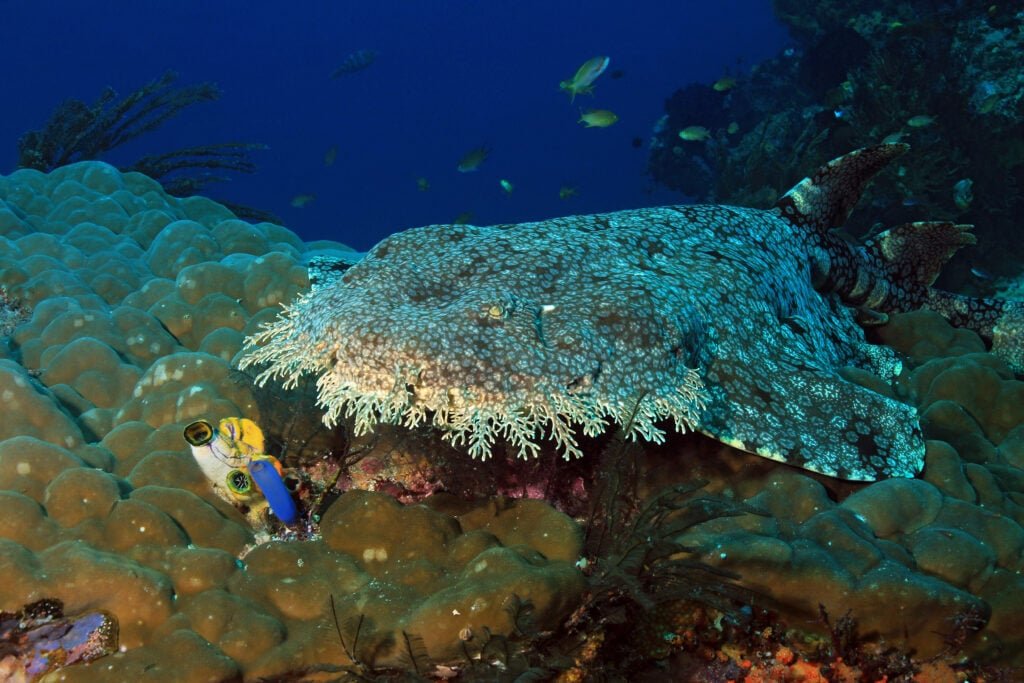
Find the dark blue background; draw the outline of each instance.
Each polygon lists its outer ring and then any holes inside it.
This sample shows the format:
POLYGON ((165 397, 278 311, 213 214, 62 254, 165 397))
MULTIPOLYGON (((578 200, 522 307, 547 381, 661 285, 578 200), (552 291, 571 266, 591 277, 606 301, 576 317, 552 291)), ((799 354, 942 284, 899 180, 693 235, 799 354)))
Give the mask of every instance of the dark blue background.
POLYGON ((335 238, 362 250, 400 228, 451 220, 464 211, 472 212, 474 224, 488 224, 676 202, 682 197, 652 186, 645 174, 647 140, 665 99, 677 88, 693 81, 712 82, 727 72, 740 73, 789 44, 767 0, 730 0, 705 3, 517 0, 311 2, 40 0, 0 2, 0 58, 4 64, 0 143, 0 173, 10 173, 16 161, 16 140, 25 130, 40 127, 60 100, 71 96, 91 102, 107 84, 124 95, 170 68, 180 73, 179 84, 213 80, 224 92, 219 102, 203 103, 107 159, 115 163, 130 162, 143 153, 232 140, 265 142, 271 149, 254 153, 260 171, 212 188, 209 194, 273 211, 306 239, 335 238), (574 105, 557 87, 588 58, 609 54, 611 68, 597 82, 594 97, 579 97, 574 105), (376 62, 360 73, 332 80, 328 77, 350 52, 363 48, 380 51, 376 62), (580 107, 611 108, 621 119, 609 129, 585 129, 577 123, 580 107), (476 174, 457 173, 455 164, 469 148, 491 146, 493 153, 476 174), (315 193, 316 199, 301 210, 290 206, 292 196, 315 193), (561 184, 578 186, 579 196, 564 202, 557 197, 561 184), (323 155, 334 144, 339 148, 336 163, 326 168, 323 155), (515 184, 515 192, 507 197, 497 184, 502 177, 515 184), (429 192, 418 192, 415 180, 422 175, 432 183, 429 192), (645 143, 639 150, 630 143, 637 136, 645 143))

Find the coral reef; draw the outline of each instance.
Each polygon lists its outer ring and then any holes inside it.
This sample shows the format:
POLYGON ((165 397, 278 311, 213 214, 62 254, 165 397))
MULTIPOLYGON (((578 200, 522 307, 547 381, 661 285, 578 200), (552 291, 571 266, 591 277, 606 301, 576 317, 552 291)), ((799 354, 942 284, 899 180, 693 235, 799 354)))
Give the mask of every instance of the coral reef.
POLYGON ((886 141, 904 141, 912 145, 904 165, 916 172, 903 174, 899 168, 886 171, 846 226, 852 234, 867 234, 876 224, 893 225, 913 220, 939 219, 976 224, 980 247, 956 259, 941 282, 944 287, 976 294, 993 294, 992 279, 971 274, 980 270, 1008 277, 1018 275, 1024 258, 1015 218, 1024 208, 1024 83, 1016 57, 1024 43, 1024 14, 1011 4, 887 2, 866 7, 849 3, 778 0, 774 8, 800 45, 753 67, 749 73, 737 76, 737 86, 719 93, 702 84, 687 84, 666 100, 666 116, 654 127, 648 169, 655 180, 692 198, 746 206, 767 206, 775 201, 774 189, 792 185, 809 169, 849 149, 886 141), (692 125, 706 126, 712 133, 705 141, 681 141, 676 133, 692 125))
MULTIPOLYGON (((792 472, 757 468, 698 443, 690 454, 691 465, 681 477, 704 476, 710 480, 709 492, 721 492, 767 514, 760 517, 722 517, 685 534, 681 541, 698 547, 703 560, 741 575, 740 585, 773 595, 790 625, 812 621, 821 604, 832 614, 853 613, 864 633, 874 633, 890 645, 903 644, 925 658, 942 652, 957 620, 970 613, 987 636, 969 642, 968 650, 996 659, 1020 648, 1020 551, 1024 549, 1020 433, 1024 419, 1023 384, 969 332, 955 329, 930 311, 901 315, 877 332, 879 339, 905 353, 912 366, 901 386, 919 408, 928 448, 923 476, 915 480, 890 479, 864 487, 792 472)), ((663 485, 675 454, 655 455, 650 467, 659 474, 655 486, 663 485)))
POLYGON ((356 616, 363 621, 354 657, 373 669, 401 666, 408 638, 419 639, 432 662, 463 661, 461 630, 476 632, 473 644, 510 637, 516 625, 505 606, 518 599, 539 627, 551 628, 576 607, 585 577, 573 566, 581 551, 578 525, 538 500, 461 507, 457 514, 398 504, 383 494, 351 493, 324 507, 316 535, 297 541, 256 544, 247 519, 213 492, 181 434, 190 422, 245 415, 266 425, 269 446, 290 464, 314 466, 332 452, 333 468, 344 462, 345 436, 341 430, 312 429, 281 407, 303 405, 303 396, 257 391, 249 377, 231 368, 245 338, 309 285, 304 253, 346 252, 344 245, 323 242, 306 245, 283 227, 242 222, 224 208, 204 198, 171 198, 157 182, 137 173, 121 173, 103 162, 78 162, 45 174, 26 168, 0 180, 0 279, 10 312, 7 343, 0 347, 5 418, 0 425, 0 493, 4 514, 0 529, 0 609, 14 610, 44 595, 63 601, 69 614, 101 609, 117 618, 124 652, 105 658, 100 666, 63 670, 67 680, 111 680, 146 674, 173 676, 187 656, 190 676, 273 678, 314 666, 350 666, 332 623, 332 596, 342 626, 356 616))
POLYGON ((645 675, 703 676, 705 680, 817 672, 823 679, 854 668, 894 681, 911 669, 960 676, 982 670, 964 659, 1021 667, 1024 426, 1022 384, 973 332, 952 328, 933 312, 897 315, 871 335, 905 356, 908 370, 888 389, 859 368, 840 368, 844 377, 918 406, 927 443, 923 478, 853 485, 746 454, 697 434, 669 435, 660 446, 615 435, 578 439, 587 457, 564 463, 547 443, 535 461, 497 452, 486 465, 468 460, 430 428, 384 430, 358 438, 320 423, 312 382, 289 390, 256 387, 252 377, 234 369, 244 342, 309 287, 308 261, 321 254, 352 255, 342 244, 304 243, 280 225, 245 223, 206 198, 170 198, 155 180, 85 161, 44 173, 25 169, 0 179, 0 282, 13 315, 0 348, 4 418, 0 425, 0 609, 13 613, 42 598, 61 599, 67 616, 106 612, 118 621, 122 651, 57 672, 63 681, 204 680, 400 679, 435 673, 482 681, 509 674, 579 681, 591 672, 640 680, 645 675), (339 485, 322 504, 318 536, 258 543, 245 517, 213 492, 181 434, 186 424, 238 416, 251 418, 266 432, 267 449, 287 464, 339 485), (531 497, 573 502, 572 518, 531 497), (341 491, 358 483, 380 491, 341 491), (635 629, 622 619, 642 615, 635 629))

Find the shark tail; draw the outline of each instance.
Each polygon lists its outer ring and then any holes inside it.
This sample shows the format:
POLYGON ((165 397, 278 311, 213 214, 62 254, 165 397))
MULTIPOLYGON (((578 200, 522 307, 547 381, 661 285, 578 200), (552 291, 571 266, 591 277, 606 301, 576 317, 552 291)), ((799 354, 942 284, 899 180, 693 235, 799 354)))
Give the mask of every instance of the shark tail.
POLYGON ((1015 374, 1024 375, 1024 301, 977 298, 930 288, 926 299, 921 307, 930 309, 939 313, 955 326, 973 330, 991 344, 991 351, 1006 362, 1015 374))
POLYGON ((845 222, 868 182, 888 163, 904 153, 910 147, 898 143, 877 145, 860 149, 833 160, 796 185, 777 202, 776 209, 782 218, 799 227, 807 228, 808 252, 814 284, 818 291, 835 293, 848 304, 862 309, 860 318, 873 324, 885 323, 887 313, 926 308, 939 312, 953 325, 973 330, 992 344, 992 351, 1005 360, 1015 373, 1024 374, 1024 302, 976 298, 938 290, 932 287, 942 268, 961 247, 975 244, 972 226, 946 222, 917 222, 895 226, 857 245, 845 239, 835 230, 845 222))
POLYGON ((961 247, 976 244, 976 237, 970 232, 974 226, 947 222, 915 222, 904 224, 888 229, 865 241, 864 247, 870 257, 875 258, 884 268, 893 282, 901 284, 912 284, 930 287, 938 276, 942 268, 961 247))
POLYGON ((783 218, 796 225, 813 229, 821 235, 845 222, 861 195, 865 186, 885 165, 908 150, 910 146, 900 143, 884 143, 853 151, 830 162, 818 169, 813 175, 803 179, 778 200, 776 207, 783 218))

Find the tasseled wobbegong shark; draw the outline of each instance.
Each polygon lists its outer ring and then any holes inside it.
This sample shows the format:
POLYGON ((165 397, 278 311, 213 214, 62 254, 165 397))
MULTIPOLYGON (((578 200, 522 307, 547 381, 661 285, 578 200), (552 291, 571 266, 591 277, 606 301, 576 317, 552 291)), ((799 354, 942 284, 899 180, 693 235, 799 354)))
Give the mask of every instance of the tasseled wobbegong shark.
POLYGON ((249 342, 242 366, 268 362, 259 378, 283 377, 288 385, 305 373, 315 373, 327 424, 349 415, 358 434, 380 423, 433 424, 474 456, 487 457, 499 437, 524 456, 537 454, 540 439, 549 436, 566 456, 582 454, 574 433, 600 434, 613 422, 627 427, 632 436, 661 442, 666 419, 679 430, 690 427, 745 451, 839 478, 857 480, 916 475, 922 467, 925 450, 916 408, 844 379, 841 369, 853 365, 891 381, 902 367, 893 350, 866 342, 861 323, 884 321, 887 314, 927 307, 982 335, 1018 373, 1024 368, 1023 303, 974 299, 933 289, 940 268, 960 247, 974 243, 969 226, 941 221, 896 226, 859 245, 836 234, 872 176, 907 147, 886 143, 846 154, 799 183, 769 211, 717 205, 681 205, 495 226, 433 225, 394 234, 357 259, 317 257, 309 268, 315 286, 249 342))

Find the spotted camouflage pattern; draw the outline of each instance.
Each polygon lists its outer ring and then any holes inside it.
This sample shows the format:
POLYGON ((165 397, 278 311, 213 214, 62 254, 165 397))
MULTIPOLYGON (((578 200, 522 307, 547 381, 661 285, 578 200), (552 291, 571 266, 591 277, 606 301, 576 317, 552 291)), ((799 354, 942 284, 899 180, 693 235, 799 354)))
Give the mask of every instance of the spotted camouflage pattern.
MULTIPOLYGON (((771 211, 712 205, 661 207, 499 226, 437 225, 408 230, 385 239, 354 265, 341 264, 337 278, 313 289, 260 334, 251 338, 242 366, 266 363, 260 382, 276 376, 294 384, 303 373, 316 373, 328 424, 348 414, 362 432, 381 422, 437 425, 476 456, 486 457, 499 437, 525 455, 537 454, 539 438, 550 436, 566 455, 580 455, 573 428, 595 435, 612 423, 630 426, 634 436, 657 441, 664 436, 658 421, 670 419, 678 430, 689 426, 738 448, 810 470, 855 481, 917 474, 925 449, 915 408, 843 379, 844 366, 864 368, 889 381, 901 368, 891 349, 867 344, 858 320, 884 321, 886 313, 928 306, 989 336, 1020 310, 934 291, 930 286, 943 263, 960 247, 973 241, 966 225, 919 223, 895 228, 860 246, 838 237, 831 229, 843 223, 870 177, 906 147, 880 144, 837 159, 797 185, 771 211)), ((1019 326, 1005 346, 1019 349, 1019 326)))

